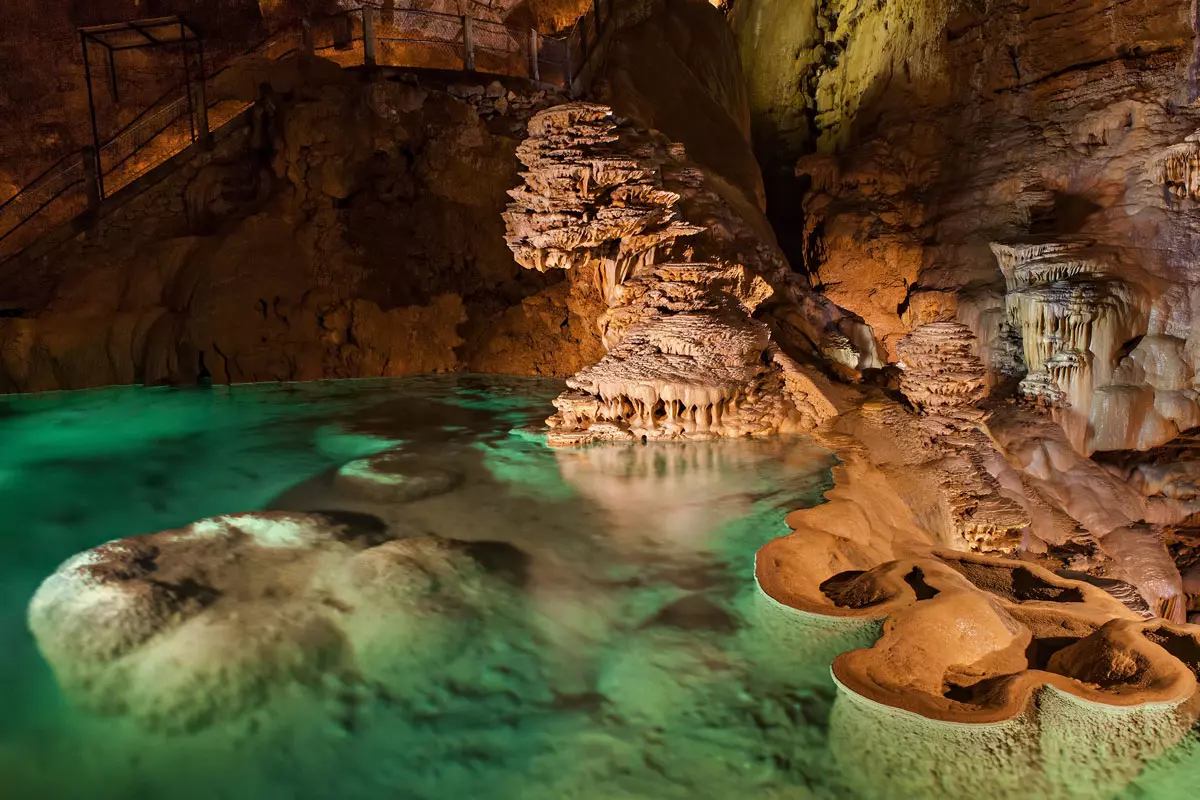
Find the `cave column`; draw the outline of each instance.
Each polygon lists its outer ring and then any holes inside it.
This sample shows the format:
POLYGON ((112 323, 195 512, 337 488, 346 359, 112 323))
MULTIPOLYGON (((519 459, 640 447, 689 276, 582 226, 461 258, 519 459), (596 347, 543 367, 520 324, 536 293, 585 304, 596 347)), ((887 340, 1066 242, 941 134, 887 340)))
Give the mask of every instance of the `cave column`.
POLYGON ((364 50, 364 62, 366 66, 371 67, 375 66, 377 62, 376 54, 375 13, 375 8, 368 6, 363 6, 362 10, 363 22, 364 50))
POLYGON ((464 50, 464 70, 473 72, 476 69, 474 47, 474 39, 471 19, 469 15, 462 15, 464 50))

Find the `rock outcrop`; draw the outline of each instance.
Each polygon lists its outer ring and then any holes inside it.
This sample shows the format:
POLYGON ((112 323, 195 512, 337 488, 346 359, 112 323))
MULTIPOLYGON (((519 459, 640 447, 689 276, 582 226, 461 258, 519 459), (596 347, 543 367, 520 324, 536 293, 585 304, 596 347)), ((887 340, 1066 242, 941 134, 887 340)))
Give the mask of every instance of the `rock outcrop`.
MULTIPOLYGON (((609 307, 599 322, 608 354, 568 380, 568 390, 555 403, 560 412, 550 419, 552 444, 573 444, 612 439, 658 439, 756 435, 809 429, 836 412, 814 373, 807 372, 773 340, 770 326, 751 315, 778 290, 800 292, 779 255, 739 223, 736 207, 708 186, 713 179, 689 161, 683 147, 617 117, 605 105, 574 103, 543 111, 530 121, 530 136, 518 149, 518 157, 527 168, 506 215, 509 245, 521 265, 539 271, 568 269, 572 283, 593 282, 609 307)), ((858 322, 808 296, 806 300, 826 313, 828 331, 818 328, 825 320, 804 318, 810 357, 840 328, 852 333, 858 322)), ((856 353, 855 367, 874 354, 856 353)))
POLYGON ((1199 423, 1194 393, 1193 256, 1198 230, 1186 212, 1193 199, 1197 155, 1193 18, 1188 2, 1034 2, 1018 9, 995 9, 940 2, 875 6, 828 0, 808 0, 797 7, 774 0, 747 0, 732 11, 750 83, 750 111, 761 135, 756 142, 762 160, 798 162, 792 190, 803 195, 805 234, 789 256, 803 264, 829 298, 870 323, 893 361, 898 341, 922 324, 955 320, 973 329, 993 387, 1023 375, 1022 392, 1055 412, 1082 451, 1152 447, 1199 423), (1164 377, 1142 377, 1139 364, 1164 360, 1164 377))

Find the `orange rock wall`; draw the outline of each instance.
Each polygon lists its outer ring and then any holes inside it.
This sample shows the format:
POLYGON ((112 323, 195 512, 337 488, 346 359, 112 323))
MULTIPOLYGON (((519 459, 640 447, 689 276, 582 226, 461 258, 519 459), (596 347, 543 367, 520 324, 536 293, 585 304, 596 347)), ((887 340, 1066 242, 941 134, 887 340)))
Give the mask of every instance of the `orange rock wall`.
POLYGON ((322 61, 287 63, 259 76, 274 87, 248 126, 100 220, 91 230, 31 260, 19 260, 0 267, 0 292, 8 309, 0 321, 0 391, 71 389, 117 383, 186 383, 208 374, 216 382, 233 382, 383 376, 458 369, 566 376, 599 356, 599 338, 587 293, 517 268, 504 242, 501 212, 516 178, 515 147, 532 104, 547 98, 512 94, 512 113, 479 115, 484 88, 425 89, 399 82, 367 83, 322 61))
POLYGON ((1132 261, 1165 280, 1190 281, 1197 234, 1187 216, 1167 204, 1145 165, 1155 153, 1182 140, 1200 125, 1195 108, 1194 41, 1190 3, 1185 0, 1033 0, 1019 7, 933 1, 879 4, 816 0, 796 4, 773 0, 742 0, 733 13, 750 86, 749 96, 760 160, 798 164, 791 209, 771 209, 775 217, 790 212, 798 247, 814 282, 834 301, 866 318, 894 357, 894 343, 916 324, 954 317, 962 301, 987 305, 1001 278, 987 242, 1028 233, 1083 234, 1128 252, 1132 261))

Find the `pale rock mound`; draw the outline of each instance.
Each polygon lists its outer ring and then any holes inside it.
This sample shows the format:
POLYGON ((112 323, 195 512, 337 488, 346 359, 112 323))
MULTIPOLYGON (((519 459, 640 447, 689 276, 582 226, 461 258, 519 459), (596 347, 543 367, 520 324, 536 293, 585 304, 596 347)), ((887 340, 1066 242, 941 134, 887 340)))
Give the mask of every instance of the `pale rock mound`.
POLYGON ((247 513, 202 520, 181 529, 114 541, 71 558, 43 583, 29 604, 29 626, 67 696, 86 708, 108 714, 126 714, 153 728, 193 729, 252 709, 295 682, 318 687, 325 676, 346 682, 380 677, 381 673, 416 675, 414 667, 428 660, 447 660, 464 647, 462 617, 480 617, 513 600, 496 600, 507 584, 489 574, 475 554, 478 546, 427 537, 394 540, 375 519, 350 515, 348 521, 321 514, 247 513))

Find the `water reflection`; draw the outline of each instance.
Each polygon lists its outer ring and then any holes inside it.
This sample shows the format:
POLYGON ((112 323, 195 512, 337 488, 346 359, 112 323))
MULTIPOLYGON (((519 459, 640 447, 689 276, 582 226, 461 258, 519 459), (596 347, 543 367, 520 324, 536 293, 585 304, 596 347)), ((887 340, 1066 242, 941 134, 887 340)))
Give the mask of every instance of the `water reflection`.
MULTIPOLYGON (((60 440, 52 464, 42 464, 33 447, 6 452, 0 493, 8 518, 24 521, 0 572, 5 594, 4 637, 16 644, 3 676, 22 698, 6 704, 8 728, 0 729, 0 764, 13 797, 378 798, 793 798, 854 796, 845 778, 868 753, 851 741, 837 760, 829 750, 833 690, 827 669, 835 653, 870 642, 875 631, 800 617, 765 598, 752 584, 753 553, 783 529, 783 512, 818 501, 830 478, 828 455, 802 439, 551 450, 535 430, 557 383, 456 377, 210 393, 124 394, 13 410, 25 441, 45 449, 57 439, 39 423, 72 418, 79 446, 60 440), (466 542, 483 573, 468 583, 434 570, 426 576, 437 598, 406 611, 347 582, 336 594, 354 598, 353 657, 319 678, 264 686, 259 705, 184 734, 149 733, 128 717, 89 717, 65 709, 20 622, 28 597, 59 560, 112 537, 187 524, 196 517, 256 507, 359 513, 403 540, 434 536, 466 542), (336 478, 344 463, 390 447, 415 467, 456 475, 450 490, 405 504, 355 493, 336 478), (90 485, 103 489, 67 523, 56 518, 64 490, 90 485), (116 422, 151 413, 153 433, 116 422), (153 415, 161 397, 175 408, 169 415, 153 415), (147 485, 148 470, 167 477, 147 485)), ((321 607, 320 614, 353 616, 344 609, 321 607)))

